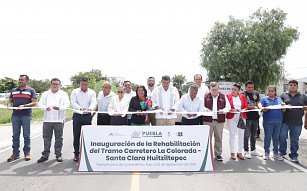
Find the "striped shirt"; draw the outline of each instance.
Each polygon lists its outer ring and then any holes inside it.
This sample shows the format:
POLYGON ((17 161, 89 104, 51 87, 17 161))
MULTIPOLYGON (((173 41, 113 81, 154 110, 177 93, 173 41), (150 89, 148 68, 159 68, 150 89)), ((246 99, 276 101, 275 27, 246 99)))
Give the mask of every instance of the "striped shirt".
MULTIPOLYGON (((14 107, 18 107, 21 105, 23 105, 28 104, 32 102, 32 99, 36 99, 36 93, 34 89, 30 87, 24 87, 26 88, 21 90, 18 86, 17 88, 12 89, 10 96, 10 97, 12 100, 12 106, 14 107)), ((26 109, 22 110, 13 110, 12 116, 31 116, 32 114, 32 109, 26 109)))

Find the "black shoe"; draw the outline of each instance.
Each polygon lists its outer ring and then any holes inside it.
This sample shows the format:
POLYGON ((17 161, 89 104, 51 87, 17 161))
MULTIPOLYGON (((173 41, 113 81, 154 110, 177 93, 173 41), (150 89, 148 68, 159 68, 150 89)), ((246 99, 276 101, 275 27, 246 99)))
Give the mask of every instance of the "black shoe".
POLYGON ((216 155, 216 160, 219 161, 223 161, 223 160, 222 156, 218 155, 217 157, 216 155))
POLYGON ((61 156, 57 157, 56 158, 57 162, 62 162, 63 160, 61 156))
POLYGON ((37 163, 39 163, 44 162, 48 160, 48 157, 45 157, 43 156, 39 159, 38 159, 37 163))
POLYGON ((79 160, 79 154, 75 154, 73 160, 76 162, 80 161, 79 160))

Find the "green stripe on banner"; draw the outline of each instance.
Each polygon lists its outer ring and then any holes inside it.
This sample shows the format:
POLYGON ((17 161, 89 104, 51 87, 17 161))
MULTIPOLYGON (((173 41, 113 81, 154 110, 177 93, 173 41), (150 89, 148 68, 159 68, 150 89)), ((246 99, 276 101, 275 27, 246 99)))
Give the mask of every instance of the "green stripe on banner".
POLYGON ((93 172, 93 170, 89 161, 85 146, 84 137, 85 136, 82 136, 83 142, 83 146, 85 159, 86 165, 89 172, 93 172))
POLYGON ((205 155, 203 161, 203 162, 199 171, 204 171, 206 166, 207 159, 209 150, 209 140, 210 136, 208 136, 207 146, 205 155))

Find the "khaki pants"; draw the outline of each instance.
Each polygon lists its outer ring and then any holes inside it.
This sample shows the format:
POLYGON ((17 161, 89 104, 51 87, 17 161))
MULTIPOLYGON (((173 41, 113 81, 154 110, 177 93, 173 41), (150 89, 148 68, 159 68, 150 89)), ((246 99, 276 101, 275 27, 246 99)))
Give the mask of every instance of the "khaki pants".
POLYGON ((214 132, 214 155, 217 156, 221 156, 222 152, 222 141, 223 133, 224 123, 218 123, 217 121, 214 121, 210 122, 204 122, 204 125, 206 125, 210 126, 211 137, 214 132))
POLYGON ((159 126, 171 126, 175 125, 175 119, 156 119, 156 125, 159 126))

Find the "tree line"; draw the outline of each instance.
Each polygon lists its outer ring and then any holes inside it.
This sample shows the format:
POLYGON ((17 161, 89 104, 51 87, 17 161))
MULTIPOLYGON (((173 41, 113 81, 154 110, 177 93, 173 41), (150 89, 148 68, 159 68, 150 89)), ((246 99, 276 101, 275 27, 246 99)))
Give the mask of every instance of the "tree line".
MULTIPOLYGON (((103 82, 108 81, 107 80, 111 82, 113 91, 116 91, 116 88, 123 82, 120 82, 113 78, 107 78, 109 77, 103 75, 101 70, 97 69, 92 69, 92 70, 84 72, 80 72, 70 77, 71 83, 70 85, 61 88, 69 94, 70 94, 73 89, 79 87, 79 85, 81 77, 85 77, 88 78, 89 82, 89 87, 97 92, 99 92, 103 83, 103 82)), ((30 79, 29 83, 28 85, 36 90, 37 93, 42 93, 50 88, 50 79, 39 80, 35 79, 30 79)), ((18 81, 14 79, 7 77, 3 77, 5 78, 0 79, 0 93, 7 92, 18 86, 18 81)), ((187 82, 186 77, 182 74, 178 75, 175 75, 172 77, 172 81, 174 85, 175 86, 179 89, 185 92, 187 92, 188 86, 187 88, 186 80, 187 82)), ((132 87, 135 91, 137 84, 132 82, 132 87)), ((146 80, 145 78, 144 81, 146 80)))

